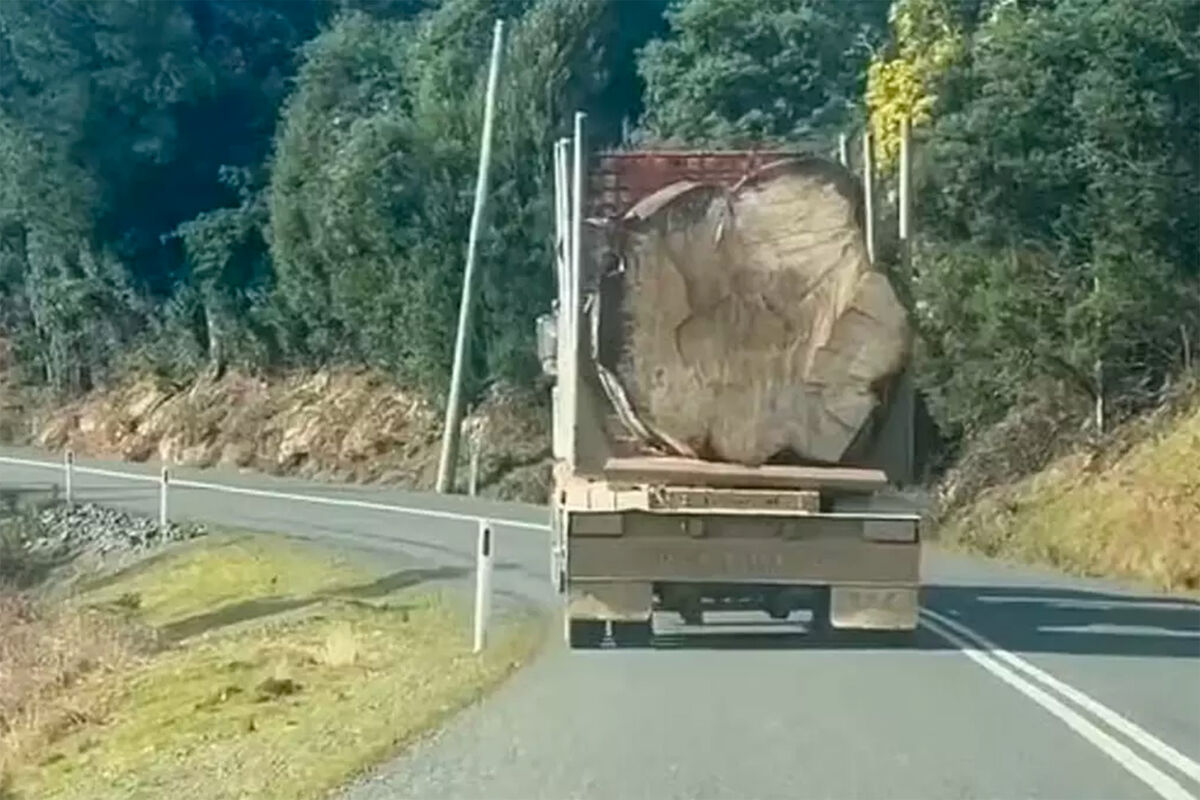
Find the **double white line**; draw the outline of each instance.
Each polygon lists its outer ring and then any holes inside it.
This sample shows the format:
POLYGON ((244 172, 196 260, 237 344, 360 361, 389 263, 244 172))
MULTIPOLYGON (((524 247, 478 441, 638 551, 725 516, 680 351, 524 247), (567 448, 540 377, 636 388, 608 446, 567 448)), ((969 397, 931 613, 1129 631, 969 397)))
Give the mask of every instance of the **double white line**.
POLYGON ((960 649, 966 656, 1049 712, 1146 784, 1165 800, 1198 800, 1197 796, 1188 791, 1172 776, 1084 715, 1081 710, 1091 715, 1196 783, 1200 785, 1200 765, 1129 720, 1091 697, 999 646, 982 635, 941 613, 926 608, 921 610, 920 624, 960 649))

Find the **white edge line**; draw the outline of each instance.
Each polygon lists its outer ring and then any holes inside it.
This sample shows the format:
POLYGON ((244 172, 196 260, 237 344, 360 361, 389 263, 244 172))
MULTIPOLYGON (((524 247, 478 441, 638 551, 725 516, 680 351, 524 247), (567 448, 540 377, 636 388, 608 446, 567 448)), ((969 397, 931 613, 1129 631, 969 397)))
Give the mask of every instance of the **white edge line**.
POLYGON ((1200 765, 1131 721, 1088 695, 999 646, 981 634, 956 621, 929 609, 922 609, 922 613, 987 649, 991 654, 1030 676, 1093 714, 1194 780, 1200 782, 1200 765))
MULTIPOLYGON (((473 522, 481 518, 489 518, 484 515, 475 515, 357 500, 351 500, 237 487, 221 484, 181 479, 172 479, 170 486, 316 504, 357 508, 380 511, 405 513, 449 520, 473 522)), ((75 465, 74 471, 79 473, 156 483, 160 481, 160 477, 75 465)), ((49 469, 63 469, 62 465, 56 463, 0 456, 0 462, 49 469)), ((542 531, 549 529, 548 524, 506 519, 491 519, 495 523, 502 526, 542 531)))
POLYGON ((1166 800, 1197 800, 1171 777, 1144 759, 1124 744, 1098 727, 1060 700, 1019 675, 988 654, 973 646, 972 642, 943 627, 931 618, 923 618, 920 624, 960 649, 962 653, 1001 680, 1020 692, 1066 724, 1073 730, 1142 781, 1166 800))

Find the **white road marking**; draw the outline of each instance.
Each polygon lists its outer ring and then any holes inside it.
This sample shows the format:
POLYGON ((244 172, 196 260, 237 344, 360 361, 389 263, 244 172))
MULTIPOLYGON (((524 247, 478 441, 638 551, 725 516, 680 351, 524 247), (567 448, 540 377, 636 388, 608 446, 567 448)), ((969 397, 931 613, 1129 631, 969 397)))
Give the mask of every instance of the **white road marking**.
MULTIPOLYGON (((1123 625, 1104 623, 1095 624, 1077 625, 1038 626, 1038 631, 1044 633, 1061 633, 1103 635, 1134 636, 1150 636, 1158 638, 1179 638, 1200 640, 1200 629, 1194 630, 1181 630, 1171 629, 1159 626, 1141 625, 1123 625)), ((1199 647, 1196 655, 1200 655, 1199 647)))
POLYGON ((1182 611, 1196 613, 1200 621, 1200 603, 1180 601, 1134 598, 1122 599, 1079 599, 1031 595, 1025 596, 1006 596, 982 595, 977 598, 977 602, 997 605, 1006 604, 1033 604, 1044 605, 1059 609, 1086 610, 1109 610, 1126 609, 1156 611, 1182 611))
POLYGON ((1060 700, 1010 669, 989 654, 975 647, 969 639, 960 636, 931 617, 921 619, 922 625, 960 649, 962 653, 1001 680, 1023 694, 1060 720, 1143 782, 1165 800, 1198 800, 1174 779, 1144 759, 1127 746, 1094 724, 1060 700))
POLYGON ((926 608, 921 610, 923 624, 937 622, 956 632, 966 639, 983 648, 993 657, 1002 661, 1039 682, 1088 711, 1195 781, 1200 782, 1200 765, 1131 721, 1088 695, 999 646, 981 634, 946 616, 930 609, 926 608))
MULTIPOLYGON (((170 486, 226 493, 323 505, 348 507, 388 512, 397 512, 465 522, 475 522, 483 516, 359 500, 324 497, 266 490, 251 489, 214 483, 172 478, 170 486)), ((160 477, 154 476, 81 466, 77 465, 73 468, 76 473, 158 483, 160 477)), ((63 470, 63 464, 26 459, 0 456, 0 462, 32 467, 63 470)), ((505 519, 492 519, 497 525, 541 531, 548 530, 549 524, 505 519)))

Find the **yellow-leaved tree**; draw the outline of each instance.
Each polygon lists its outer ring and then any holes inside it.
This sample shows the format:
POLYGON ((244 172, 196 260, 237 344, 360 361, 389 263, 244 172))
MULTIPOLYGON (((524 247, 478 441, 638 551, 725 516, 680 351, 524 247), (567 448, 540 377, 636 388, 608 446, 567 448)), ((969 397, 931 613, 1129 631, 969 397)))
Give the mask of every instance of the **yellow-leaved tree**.
POLYGON ((884 170, 895 162, 899 153, 901 120, 907 116, 914 127, 929 123, 935 102, 939 78, 965 53, 965 37, 956 0, 895 0, 889 14, 892 33, 890 46, 872 59, 868 69, 866 99, 875 146, 876 163, 884 170))

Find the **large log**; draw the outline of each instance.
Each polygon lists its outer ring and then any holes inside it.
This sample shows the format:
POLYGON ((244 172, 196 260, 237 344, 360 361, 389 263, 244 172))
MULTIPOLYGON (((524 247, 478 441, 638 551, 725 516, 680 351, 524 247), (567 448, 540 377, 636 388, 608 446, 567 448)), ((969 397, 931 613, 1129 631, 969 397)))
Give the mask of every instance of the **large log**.
POLYGON ((872 416, 889 381, 903 369, 909 352, 910 333, 906 314, 887 278, 869 264, 862 228, 859 195, 851 172, 821 159, 798 159, 775 163, 751 175, 734 188, 687 182, 673 184, 638 202, 618 224, 613 244, 623 269, 620 309, 623 321, 614 371, 634 412, 667 450, 714 460, 759 464, 786 452, 800 459, 830 463, 839 461, 872 416))

